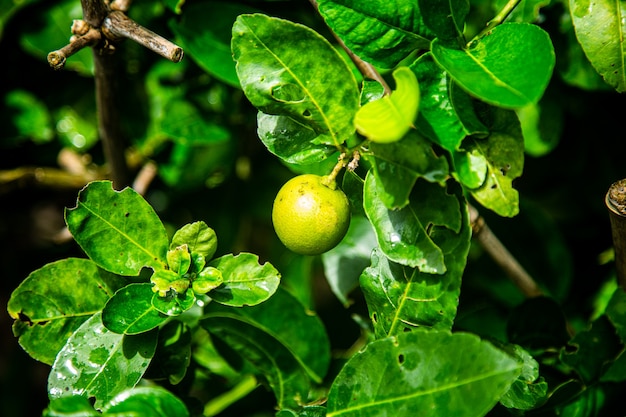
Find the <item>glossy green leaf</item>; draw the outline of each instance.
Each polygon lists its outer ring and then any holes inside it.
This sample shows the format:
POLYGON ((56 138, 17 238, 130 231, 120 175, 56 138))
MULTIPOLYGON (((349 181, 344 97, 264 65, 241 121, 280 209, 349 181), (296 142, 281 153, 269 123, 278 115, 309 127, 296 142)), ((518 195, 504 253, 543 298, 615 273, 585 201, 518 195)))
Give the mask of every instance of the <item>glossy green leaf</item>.
POLYGON ((377 246, 376 236, 372 227, 367 218, 359 216, 352 216, 347 234, 339 244, 339 245, 322 255, 322 260, 324 267, 324 274, 329 285, 333 293, 342 304, 347 308, 351 303, 349 297, 349 293, 357 287, 359 282, 359 276, 368 265, 369 267, 371 251, 377 246))
POLYGON ((88 320, 68 339, 66 344, 57 356, 51 370, 48 381, 48 391, 51 399, 69 395, 82 395, 88 397, 95 397, 95 407, 99 409, 121 392, 136 385, 148 366, 154 353, 157 340, 157 332, 150 332, 134 336, 129 336, 111 332, 102 324, 101 314, 97 313, 88 320))
POLYGON ((152 291, 163 297, 167 296, 171 292, 178 294, 184 294, 190 286, 191 282, 189 277, 181 275, 173 271, 164 269, 155 271, 150 278, 151 283, 153 284, 152 291))
POLYGON ((272 296, 279 286, 281 274, 269 263, 259 264, 258 256, 250 253, 241 253, 237 255, 228 254, 214 260, 209 264, 222 273, 223 281, 222 285, 209 293, 210 298, 221 304, 238 307, 246 305, 255 305, 263 302, 272 296))
POLYGON ((445 69, 455 81, 471 94, 487 103, 506 108, 517 108, 538 102, 549 82, 555 63, 555 53, 548 33, 536 25, 521 23, 504 23, 497 26, 488 34, 475 42, 467 49, 450 48, 437 39, 432 44, 432 53, 435 61, 445 69))
POLYGON ((412 130, 402 141, 389 144, 378 144, 372 143, 369 147, 369 153, 366 158, 372 162, 373 172, 379 185, 379 197, 387 208, 391 209, 404 208, 409 202, 409 196, 416 181, 421 177, 433 182, 444 182, 449 172, 447 160, 443 157, 436 155, 430 142, 412 130))
POLYGON ((200 254, 207 260, 211 259, 217 250, 217 236, 213 229, 209 227, 202 220, 185 225, 176 231, 170 244, 170 250, 187 243, 190 252, 200 254))
POLYGON ((113 190, 111 181, 93 181, 79 192, 76 208, 66 209, 65 215, 68 228, 80 246, 97 265, 116 274, 138 276, 142 268, 147 267, 157 270, 165 267, 167 250, 169 241, 166 230, 154 210, 139 194, 129 188, 119 191, 113 190))
POLYGON ((320 13, 328 25, 355 54, 371 64, 384 68, 393 68, 402 60, 415 51, 428 49, 430 42, 435 36, 426 26, 423 22, 417 1, 407 0, 376 0, 367 2, 355 0, 322 0, 318 1, 320 13))
POLYGON ((210 74, 234 87, 240 87, 237 76, 230 46, 230 32, 233 24, 238 15, 246 13, 251 13, 256 10, 240 4, 234 4, 229 2, 213 1, 211 2, 190 3, 183 6, 182 13, 182 18, 178 20, 171 20, 169 25, 187 56, 191 57, 197 64, 210 74))
POLYGON ((170 384, 175 385, 181 382, 185 376, 191 361, 191 356, 192 352, 191 348, 192 338, 191 330, 188 325, 178 320, 173 320, 164 325, 159 330, 158 340, 154 357, 144 376, 145 378, 150 379, 162 380, 167 379, 170 384))
POLYGON ((270 115, 259 111, 257 118, 257 132, 260 139, 270 152, 288 163, 295 164, 310 164, 322 161, 337 151, 335 147, 324 144, 314 140, 318 135, 312 128, 287 116, 277 115, 270 115))
POLYGON ((256 306, 233 309, 212 303, 207 306, 204 318, 200 320, 200 325, 220 338, 233 349, 255 366, 258 371, 267 379, 275 395, 280 408, 295 407, 305 402, 312 381, 321 382, 329 365, 330 357, 330 346, 323 326, 319 318, 308 311, 291 295, 285 291, 278 291, 270 300, 256 306))
POLYGON ((123 416, 140 414, 153 417, 187 417, 190 415, 188 409, 180 399, 170 392, 163 388, 157 387, 137 387, 122 392, 118 394, 107 404, 103 407, 103 412, 104 416, 123 416))
POLYGON ((210 291, 222 285, 224 281, 222 272, 216 268, 210 266, 203 269, 192 279, 192 288, 195 294, 205 294, 210 291))
POLYGON ((442 251, 447 272, 437 275, 423 272, 391 261, 379 250, 375 250, 371 258, 371 264, 359 278, 377 339, 399 334, 409 329, 422 326, 440 329, 450 329, 456 316, 462 277, 469 251, 471 234, 465 203, 461 195, 450 196, 442 189, 438 192, 433 190, 436 185, 431 185, 419 194, 427 196, 420 207, 415 209, 419 218, 432 226, 431 236, 434 242, 442 251), (453 218, 457 218, 460 222, 444 228, 440 225, 453 218))
POLYGON ((548 385, 544 378, 539 376, 539 363, 526 351, 517 345, 507 346, 506 350, 523 363, 523 368, 518 378, 500 400, 500 403, 506 407, 521 410, 528 410, 542 404, 547 397, 548 385))
POLYGON ((431 53, 426 53, 409 66, 416 74, 420 87, 421 93, 420 110, 415 124, 418 131, 431 140, 451 152, 457 149, 462 141, 470 132, 463 124, 457 112, 457 108, 451 97, 451 81, 449 75, 433 59, 431 53))
POLYGON ((313 312, 307 309, 288 291, 280 289, 268 300, 261 304, 234 309, 214 303, 209 304, 204 311, 210 316, 227 316, 236 318, 245 323, 271 335, 287 348, 313 381, 320 383, 326 374, 330 361, 330 346, 324 325, 318 316, 313 312))
POLYGON ((392 74, 396 84, 396 88, 390 95, 386 95, 377 100, 371 101, 360 107, 355 116, 354 121, 357 131, 373 142, 382 143, 391 143, 400 140, 412 128, 419 108, 420 92, 417 79, 412 70, 407 67, 399 67, 392 74))
POLYGON ((178 292, 174 291, 162 296, 158 293, 154 293, 151 300, 152 307, 161 313, 167 316, 177 316, 192 308, 196 301, 195 293, 191 291, 178 292))
POLYGON ((467 151, 463 150, 452 153, 452 158, 454 169, 453 174, 458 181, 466 187, 472 189, 476 189, 483 185, 487 177, 488 167, 488 162, 484 154, 477 148, 473 148, 472 151, 467 151))
POLYGON ((320 136, 316 139, 322 143, 338 147, 354 133, 353 119, 359 104, 359 91, 353 74, 341 56, 321 35, 302 25, 260 14, 239 16, 233 27, 232 49, 237 65, 237 73, 244 92, 252 104, 264 113, 287 116, 311 128, 320 136))
POLYGON ((441 331, 415 330, 395 337, 379 340, 371 343, 363 350, 353 356, 343 368, 333 383, 328 396, 327 417, 376 416, 382 415, 415 416, 427 412, 429 417, 483 417, 498 401, 520 374, 522 366, 518 361, 472 334, 441 331))
POLYGON ((519 198, 518 191, 513 188, 513 181, 522 174, 524 159, 524 143, 519 123, 514 113, 502 110, 495 110, 491 134, 485 139, 479 139, 472 137, 465 141, 463 147, 467 152, 483 156, 487 163, 487 177, 483 184, 477 189, 471 190, 472 196, 481 204, 502 216, 513 217, 519 213, 519 198))
POLYGON ((191 255, 189 248, 187 244, 183 244, 181 245, 169 250, 166 255, 167 261, 170 271, 180 275, 184 275, 188 272, 192 262, 191 255))
POLYGON ((89 401, 89 399, 78 395, 71 395, 73 396, 68 396, 51 399, 49 404, 42 414, 43 417, 100 417, 103 415, 95 410, 89 401))
POLYGON ((364 191, 364 206, 366 214, 374 228, 380 248, 387 257, 395 262, 412 267, 417 267, 423 272, 438 274, 443 274, 446 270, 443 254, 439 247, 432 241, 425 228, 426 225, 422 223, 410 205, 398 210, 389 210, 380 197, 379 184, 375 175, 370 170, 366 177, 364 191))
POLYGON ((102 322, 107 329, 114 333, 131 335, 146 332, 158 326, 167 320, 168 316, 161 313, 154 308, 152 304, 153 293, 152 284, 148 283, 142 283, 140 284, 131 284, 117 291, 104 307, 102 314, 102 322))
POLYGON ((619 92, 626 92, 626 56, 623 39, 626 35, 626 23, 623 18, 626 13, 626 4, 620 1, 618 2, 606 0, 593 1, 587 0, 581 1, 570 0, 569 4, 573 23, 578 41, 592 65, 605 81, 619 92))
POLYGON ((102 309, 109 298, 126 283, 125 279, 100 269, 91 260, 72 258, 66 258, 46 265, 30 274, 13 292, 7 304, 7 310, 14 320, 13 331, 23 349, 34 358, 47 364, 52 364, 55 357, 70 335, 88 318, 102 309))
POLYGON ((438 39, 453 40, 459 41, 459 43, 463 41, 463 33, 465 29, 465 21, 470 9, 470 4, 469 0, 455 0, 443 3, 426 0, 419 0, 418 3, 424 22, 436 35, 438 39))

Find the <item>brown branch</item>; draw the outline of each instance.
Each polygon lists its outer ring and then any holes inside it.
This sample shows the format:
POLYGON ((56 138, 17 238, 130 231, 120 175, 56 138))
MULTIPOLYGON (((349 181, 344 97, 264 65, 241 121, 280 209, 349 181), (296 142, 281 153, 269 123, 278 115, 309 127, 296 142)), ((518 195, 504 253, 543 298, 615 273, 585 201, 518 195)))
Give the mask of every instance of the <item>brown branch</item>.
POLYGON ((121 11, 112 11, 104 20, 102 30, 106 37, 115 41, 119 41, 123 38, 128 38, 149 49, 167 59, 173 62, 180 62, 183 57, 183 50, 178 46, 148 29, 143 27, 128 17, 121 11))
POLYGON ((102 35, 100 31, 95 29, 89 29, 84 35, 72 37, 72 38, 69 44, 58 50, 50 52, 47 57, 48 62, 51 67, 56 70, 62 69, 65 65, 66 59, 88 46, 93 46, 99 43, 102 39, 102 35))
MULTIPOLYGON (((493 233, 478 212, 472 205, 468 203, 470 215, 470 222, 473 232, 473 236, 498 265, 502 268, 511 280, 520 290, 526 297, 533 297, 542 295, 542 292, 536 283, 513 256, 493 233)), ((345 50, 364 76, 378 81, 385 87, 385 94, 390 94, 391 90, 383 78, 373 66, 363 61, 346 46, 333 31, 333 34, 343 49, 345 50)), ((316 0, 309 1, 319 13, 318 6, 316 0)))

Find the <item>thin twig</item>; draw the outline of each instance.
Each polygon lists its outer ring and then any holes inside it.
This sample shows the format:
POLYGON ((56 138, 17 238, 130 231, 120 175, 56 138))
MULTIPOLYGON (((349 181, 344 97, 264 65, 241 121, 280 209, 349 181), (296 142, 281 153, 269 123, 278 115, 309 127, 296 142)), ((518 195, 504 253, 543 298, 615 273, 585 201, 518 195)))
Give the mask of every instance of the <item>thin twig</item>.
POLYGON ((183 49, 175 44, 135 22, 120 11, 112 11, 103 21, 102 31, 107 38, 114 40, 120 40, 123 38, 128 38, 149 49, 167 59, 173 62, 180 62, 183 57, 183 49))
MULTIPOLYGON (((533 279, 493 233, 478 212, 472 205, 468 203, 468 207, 470 214, 470 222, 473 232, 473 236, 485 250, 505 272, 511 280, 520 290, 526 297, 533 297, 542 295, 542 291, 533 279)), ((382 77, 374 67, 364 62, 345 45, 333 31, 333 35, 338 39, 340 45, 343 47, 359 69, 366 68, 367 74, 362 70, 363 75, 379 81, 385 88, 385 94, 390 94, 391 90, 382 77), (371 75, 372 71, 379 75, 371 75)), ((501 13, 491 21, 495 21, 500 18, 503 20, 517 4, 521 0, 510 0, 501 13)), ((317 0, 309 0, 318 12, 317 0)))
POLYGON ((50 52, 47 57, 48 62, 51 67, 56 70, 62 69, 65 65, 66 59, 78 52, 86 47, 95 45, 101 41, 102 37, 101 32, 95 29, 89 29, 85 35, 72 37, 72 39, 69 44, 58 50, 50 52))
POLYGON ((481 38, 495 27, 503 22, 521 1, 522 0, 509 0, 507 3, 494 18, 489 21, 486 25, 467 45, 468 47, 476 40, 481 38))

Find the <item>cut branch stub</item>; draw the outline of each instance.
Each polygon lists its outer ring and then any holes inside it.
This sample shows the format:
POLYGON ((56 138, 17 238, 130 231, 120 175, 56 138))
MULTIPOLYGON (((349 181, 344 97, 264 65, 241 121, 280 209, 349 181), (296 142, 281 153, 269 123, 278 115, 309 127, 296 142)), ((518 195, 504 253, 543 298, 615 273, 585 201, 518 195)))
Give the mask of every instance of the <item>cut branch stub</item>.
POLYGON ((623 290, 626 290, 626 179, 622 179, 612 184, 606 194, 605 203, 609 211, 610 220, 615 256, 615 265, 618 283, 623 290))

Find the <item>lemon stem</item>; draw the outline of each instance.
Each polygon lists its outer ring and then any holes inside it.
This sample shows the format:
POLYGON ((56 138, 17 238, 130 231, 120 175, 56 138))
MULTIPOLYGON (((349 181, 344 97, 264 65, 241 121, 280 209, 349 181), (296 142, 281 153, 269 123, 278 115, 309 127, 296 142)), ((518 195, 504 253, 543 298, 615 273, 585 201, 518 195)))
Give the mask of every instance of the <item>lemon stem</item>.
POLYGON ((337 163, 330 174, 322 178, 321 183, 329 188, 336 189, 336 178, 339 173, 347 164, 345 157, 345 153, 341 153, 338 159, 337 163))

